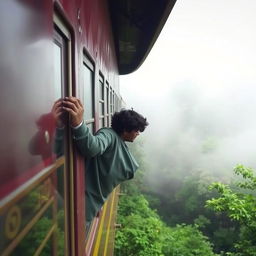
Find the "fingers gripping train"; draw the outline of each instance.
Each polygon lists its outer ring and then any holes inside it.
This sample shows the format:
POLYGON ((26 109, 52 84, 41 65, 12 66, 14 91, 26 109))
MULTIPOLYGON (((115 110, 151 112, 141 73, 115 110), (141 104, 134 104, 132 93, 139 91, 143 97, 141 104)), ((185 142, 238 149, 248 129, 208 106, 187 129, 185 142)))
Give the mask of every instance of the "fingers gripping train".
POLYGON ((82 104, 80 100, 74 97, 70 96, 71 97, 65 97, 64 99, 60 99, 55 102, 52 109, 52 113, 58 127, 63 127, 65 122, 64 120, 65 118, 65 113, 69 113, 70 119, 70 125, 74 127, 75 127, 80 124, 83 120, 84 109, 82 104))
POLYGON ((74 127, 79 125, 83 120, 84 109, 82 104, 80 100, 77 98, 71 96, 69 97, 65 97, 62 103, 63 105, 62 109, 70 114, 70 125, 74 127))
POLYGON ((54 119, 55 119, 56 125, 60 128, 64 126, 64 111, 62 107, 62 103, 63 99, 58 99, 54 104, 51 111, 54 119))

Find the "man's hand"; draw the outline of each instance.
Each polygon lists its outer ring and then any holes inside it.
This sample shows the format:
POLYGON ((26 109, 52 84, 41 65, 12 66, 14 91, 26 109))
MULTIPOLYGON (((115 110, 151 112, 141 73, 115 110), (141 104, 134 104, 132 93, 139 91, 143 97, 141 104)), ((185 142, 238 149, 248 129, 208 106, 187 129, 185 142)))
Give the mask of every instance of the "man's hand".
POLYGON ((71 97, 65 97, 62 103, 63 103, 63 110, 67 111, 70 115, 70 125, 73 127, 75 127, 79 125, 83 120, 84 109, 82 104, 80 100, 74 97, 70 96, 71 97))
POLYGON ((60 128, 64 127, 64 111, 62 107, 62 105, 63 99, 58 99, 60 100, 57 100, 54 104, 52 108, 52 111, 51 112, 56 123, 56 125, 59 129, 60 128))

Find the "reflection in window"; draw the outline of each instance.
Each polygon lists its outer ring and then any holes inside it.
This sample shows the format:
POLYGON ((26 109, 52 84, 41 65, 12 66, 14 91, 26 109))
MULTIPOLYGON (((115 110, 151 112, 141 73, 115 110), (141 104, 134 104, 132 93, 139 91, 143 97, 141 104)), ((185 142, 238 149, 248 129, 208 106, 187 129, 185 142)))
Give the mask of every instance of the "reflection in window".
MULTIPOLYGON (((46 256, 55 255, 62 256, 66 255, 65 251, 65 214, 64 210, 65 206, 64 195, 64 164, 29 191, 13 205, 9 209, 6 214, 13 212, 23 217, 20 220, 16 234, 8 233, 7 236, 1 237, 0 244, 0 252, 10 244, 10 241, 17 245, 12 251, 10 255, 16 256, 25 255, 37 255, 46 256), (17 234, 22 237, 20 241, 17 240, 17 234), (56 255, 52 253, 56 251, 56 255)), ((7 216, 1 216, 0 221, 7 221, 7 216)), ((3 255, 7 255, 5 252, 3 255)))

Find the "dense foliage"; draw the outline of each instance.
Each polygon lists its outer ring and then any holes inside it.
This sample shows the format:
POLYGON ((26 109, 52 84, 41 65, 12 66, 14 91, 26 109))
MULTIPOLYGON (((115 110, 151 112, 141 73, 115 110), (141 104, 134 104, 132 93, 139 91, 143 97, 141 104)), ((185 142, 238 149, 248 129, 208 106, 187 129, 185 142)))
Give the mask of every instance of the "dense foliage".
POLYGON ((199 230, 197 225, 177 225, 174 227, 169 227, 162 221, 157 213, 149 207, 149 203, 143 195, 139 193, 138 186, 138 179, 133 182, 124 185, 122 189, 126 193, 120 199, 118 215, 118 221, 121 225, 116 234, 115 253, 116 256, 134 256, 166 255, 179 256, 190 256, 194 255, 203 256, 212 256, 216 255, 212 251, 211 245, 208 240, 199 230))
POLYGON ((170 184, 161 190, 156 190, 152 187, 144 188, 143 191, 150 203, 150 206, 157 209, 157 211, 163 220, 170 226, 174 226, 183 223, 190 225, 196 224, 201 232, 202 231, 205 236, 209 237, 214 246, 214 252, 219 253, 222 251, 231 251, 233 247, 233 243, 238 240, 237 233, 239 229, 239 223, 230 220, 225 212, 217 215, 212 211, 205 207, 205 202, 211 198, 212 198, 218 195, 215 191, 209 191, 208 187, 213 182, 213 178, 203 172, 196 172, 181 179, 176 179, 175 182, 171 176, 166 175, 166 183, 170 184))
POLYGON ((232 189, 230 186, 219 182, 214 183, 211 185, 211 189, 216 189, 220 195, 220 196, 207 201, 207 206, 213 209, 217 212, 226 212, 231 219, 240 223, 239 241, 234 244, 235 251, 225 255, 234 256, 256 256, 256 198, 255 194, 256 186, 256 177, 252 169, 246 168, 242 165, 238 165, 234 170, 235 174, 239 175, 243 177, 243 181, 238 182, 236 187, 232 189))

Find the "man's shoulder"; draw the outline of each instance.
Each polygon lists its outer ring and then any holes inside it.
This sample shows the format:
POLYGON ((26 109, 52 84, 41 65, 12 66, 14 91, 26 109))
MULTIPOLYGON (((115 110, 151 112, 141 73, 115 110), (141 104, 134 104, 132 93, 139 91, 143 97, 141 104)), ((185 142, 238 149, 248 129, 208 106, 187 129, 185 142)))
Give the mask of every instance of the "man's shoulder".
POLYGON ((104 134, 115 137, 118 137, 117 133, 111 128, 107 127, 105 127, 100 129, 95 133, 98 134, 104 134))

